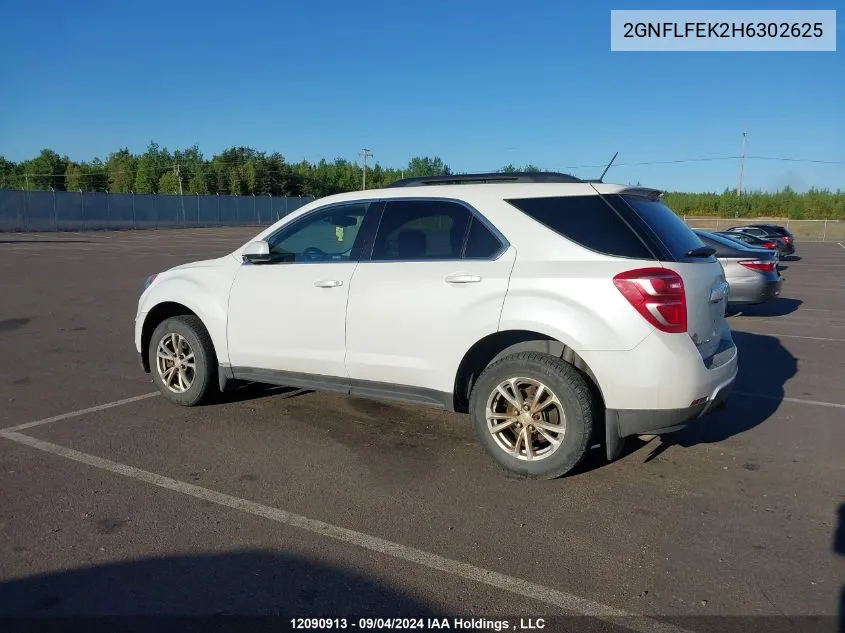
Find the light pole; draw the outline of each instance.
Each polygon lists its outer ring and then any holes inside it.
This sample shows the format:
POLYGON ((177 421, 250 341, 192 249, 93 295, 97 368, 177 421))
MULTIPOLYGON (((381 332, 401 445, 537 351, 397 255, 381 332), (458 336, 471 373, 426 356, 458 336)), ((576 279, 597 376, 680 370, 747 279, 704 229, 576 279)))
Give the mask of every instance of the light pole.
POLYGON ((362 186, 362 190, 366 190, 366 181, 367 159, 373 156, 372 152, 368 149, 364 148, 357 154, 363 158, 363 169, 362 186))

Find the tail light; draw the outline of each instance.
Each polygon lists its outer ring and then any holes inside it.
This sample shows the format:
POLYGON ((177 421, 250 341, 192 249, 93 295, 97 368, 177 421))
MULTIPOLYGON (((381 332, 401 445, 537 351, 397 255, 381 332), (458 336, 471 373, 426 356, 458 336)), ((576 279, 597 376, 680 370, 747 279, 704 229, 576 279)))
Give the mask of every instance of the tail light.
POLYGON ((783 236, 783 238, 782 238, 786 244, 791 244, 793 240, 794 239, 790 236, 783 236))
POLYGON ((763 272, 775 272, 776 266, 775 261, 749 260, 742 260, 737 263, 753 270, 763 272))
POLYGON ((767 249, 776 249, 776 243, 772 241, 764 241, 763 243, 763 247, 767 249))
POLYGON ((614 285, 637 311, 652 325, 663 332, 672 333, 682 333, 687 331, 687 311, 685 291, 683 281, 680 275, 674 271, 662 268, 643 268, 620 273, 613 278, 614 285))

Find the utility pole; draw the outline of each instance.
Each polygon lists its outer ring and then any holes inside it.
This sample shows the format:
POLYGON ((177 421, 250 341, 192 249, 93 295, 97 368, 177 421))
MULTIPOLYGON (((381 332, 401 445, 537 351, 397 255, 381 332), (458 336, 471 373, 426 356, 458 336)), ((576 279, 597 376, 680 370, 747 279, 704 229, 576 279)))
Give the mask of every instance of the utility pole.
POLYGON ((743 178, 744 172, 744 165, 746 156, 747 136, 747 129, 743 129, 741 150, 739 170, 736 191, 737 195, 740 195, 742 191, 743 178))
POLYGON ((179 193, 182 212, 183 222, 186 223, 186 214, 184 204, 183 191, 181 177, 180 169, 180 165, 176 163, 175 168, 176 174, 179 187, 179 193))
POLYGON ((358 153, 358 155, 363 157, 363 169, 362 190, 366 190, 366 181, 367 159, 373 156, 372 152, 369 149, 365 148, 358 153))

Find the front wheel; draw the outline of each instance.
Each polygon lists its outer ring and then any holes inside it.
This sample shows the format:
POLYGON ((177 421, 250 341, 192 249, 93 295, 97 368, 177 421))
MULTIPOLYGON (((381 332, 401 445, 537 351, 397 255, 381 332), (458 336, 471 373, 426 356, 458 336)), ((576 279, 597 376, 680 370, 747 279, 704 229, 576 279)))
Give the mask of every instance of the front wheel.
POLYGON ((215 385, 217 366, 213 345, 207 331, 198 317, 191 315, 182 315, 167 319, 157 326, 152 335, 148 350, 150 366, 154 381, 160 392, 170 401, 183 406, 193 406, 200 403, 209 397, 215 385))
POLYGON ((592 431, 592 395, 586 380, 573 366, 554 356, 535 352, 523 352, 506 357, 487 367, 473 387, 470 405, 471 417, 477 440, 495 462, 508 471, 533 479, 551 479, 562 476, 573 469, 585 455, 592 431))

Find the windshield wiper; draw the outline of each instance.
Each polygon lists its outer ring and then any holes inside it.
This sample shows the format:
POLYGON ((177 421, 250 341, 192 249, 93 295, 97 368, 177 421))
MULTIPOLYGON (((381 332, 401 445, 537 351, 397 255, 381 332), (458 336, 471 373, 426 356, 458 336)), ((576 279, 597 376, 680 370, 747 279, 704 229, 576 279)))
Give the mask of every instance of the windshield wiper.
POLYGON ((692 249, 686 252, 685 257, 708 257, 716 253, 716 248, 705 246, 700 246, 692 249))

